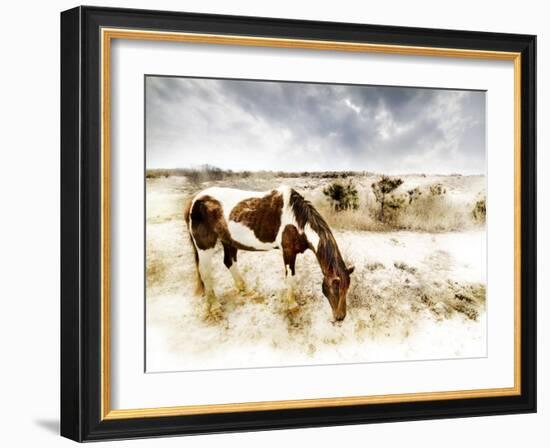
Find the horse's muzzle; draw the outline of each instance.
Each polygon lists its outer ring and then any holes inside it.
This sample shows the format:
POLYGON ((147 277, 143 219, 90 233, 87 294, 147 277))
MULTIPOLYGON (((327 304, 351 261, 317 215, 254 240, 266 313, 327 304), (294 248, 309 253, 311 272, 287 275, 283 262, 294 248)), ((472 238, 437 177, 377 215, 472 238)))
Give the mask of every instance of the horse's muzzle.
POLYGON ((333 316, 336 321, 342 321, 346 317, 346 313, 344 310, 343 312, 337 311, 333 311, 333 316))

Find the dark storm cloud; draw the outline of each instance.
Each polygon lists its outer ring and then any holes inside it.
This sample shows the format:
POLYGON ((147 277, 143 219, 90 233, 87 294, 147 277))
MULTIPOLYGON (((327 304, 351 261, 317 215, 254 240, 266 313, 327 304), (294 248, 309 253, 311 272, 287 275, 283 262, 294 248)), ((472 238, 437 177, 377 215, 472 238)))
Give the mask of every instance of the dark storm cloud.
POLYGON ((154 77, 146 79, 147 168, 196 166, 207 163, 225 168, 258 170, 265 169, 293 171, 304 170, 367 170, 381 172, 480 173, 485 171, 485 94, 480 92, 394 87, 362 86, 154 77))

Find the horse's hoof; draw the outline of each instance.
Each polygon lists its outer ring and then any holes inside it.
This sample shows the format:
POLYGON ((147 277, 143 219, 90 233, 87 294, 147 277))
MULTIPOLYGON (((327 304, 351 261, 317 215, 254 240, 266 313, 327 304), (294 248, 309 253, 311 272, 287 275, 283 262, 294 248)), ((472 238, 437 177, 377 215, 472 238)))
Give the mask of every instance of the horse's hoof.
POLYGON ((253 290, 242 290, 241 293, 243 297, 250 301, 252 301, 256 303, 262 303, 265 301, 265 297, 253 290))
POLYGON ((235 305, 240 306, 242 306, 246 304, 247 302, 246 298, 241 295, 234 297, 234 301, 235 305))
POLYGON ((251 297, 251 300, 255 303, 260 304, 265 302, 265 297, 262 295, 256 292, 255 291, 251 297))
POLYGON ((206 321, 209 322, 213 323, 217 323, 223 320, 223 314, 220 312, 208 312, 205 318, 206 321))
POLYGON ((287 314, 292 315, 293 315, 297 314, 300 309, 299 305, 296 303, 292 304, 289 304, 288 308, 287 309, 287 314))
POLYGON ((223 317, 223 309, 221 305, 219 304, 215 304, 210 306, 206 314, 206 320, 217 322, 221 320, 223 317))

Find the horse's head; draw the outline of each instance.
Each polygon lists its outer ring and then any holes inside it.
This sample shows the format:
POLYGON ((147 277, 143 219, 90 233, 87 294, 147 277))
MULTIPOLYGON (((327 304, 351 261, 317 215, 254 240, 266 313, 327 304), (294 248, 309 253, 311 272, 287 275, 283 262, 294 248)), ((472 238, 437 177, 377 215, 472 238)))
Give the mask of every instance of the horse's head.
POLYGON ((324 276, 322 287, 323 294, 327 297, 332 309, 333 316, 336 321, 342 321, 346 315, 346 298, 350 283, 350 274, 354 271, 354 267, 346 268, 337 274, 328 274, 324 276))

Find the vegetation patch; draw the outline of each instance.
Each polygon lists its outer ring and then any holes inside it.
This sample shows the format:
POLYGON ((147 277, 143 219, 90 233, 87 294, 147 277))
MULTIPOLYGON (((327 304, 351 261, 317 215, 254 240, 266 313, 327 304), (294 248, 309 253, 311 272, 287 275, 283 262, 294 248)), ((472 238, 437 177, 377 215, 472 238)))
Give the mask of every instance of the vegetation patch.
POLYGON ((485 223, 486 219, 486 200, 484 197, 483 199, 476 201, 476 202, 472 211, 472 215, 475 221, 481 223, 485 223))
POLYGON ((346 184, 336 181, 328 185, 323 189, 323 193, 328 199, 333 209, 337 212, 347 210, 357 210, 359 207, 359 201, 358 192, 352 180, 349 180, 346 184))

